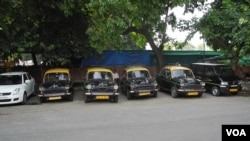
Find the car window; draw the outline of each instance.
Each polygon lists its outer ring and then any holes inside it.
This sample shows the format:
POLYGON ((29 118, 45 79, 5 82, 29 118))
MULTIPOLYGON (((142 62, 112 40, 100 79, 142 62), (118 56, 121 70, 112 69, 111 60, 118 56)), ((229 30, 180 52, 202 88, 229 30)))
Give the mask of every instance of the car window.
POLYGON ((173 70, 172 73, 172 77, 175 78, 182 78, 185 77, 183 78, 188 77, 193 77, 193 75, 192 71, 188 70, 173 70))
POLYGON ((234 75, 234 73, 231 67, 227 66, 218 66, 214 67, 215 69, 215 71, 216 75, 221 76, 230 76, 234 75))
POLYGON ((205 74, 207 76, 214 76, 215 75, 212 67, 206 67, 205 74))
POLYGON ((11 85, 22 84, 22 76, 20 75, 1 75, 0 78, 0 85, 11 85))
POLYGON ((26 73, 29 80, 32 79, 31 75, 28 73, 26 73))
POLYGON ((69 77, 67 73, 47 73, 45 77, 45 81, 49 81, 64 80, 69 80, 69 77))
POLYGON ((132 71, 128 72, 128 78, 139 78, 146 77, 150 77, 149 72, 144 70, 134 70, 136 71, 132 71))
POLYGON ((26 80, 29 80, 26 74, 23 74, 24 79, 24 83, 26 80))
POLYGON ((99 79, 112 80, 113 78, 112 77, 112 73, 110 72, 102 72, 96 71, 94 72, 89 72, 88 77, 88 79, 99 79))

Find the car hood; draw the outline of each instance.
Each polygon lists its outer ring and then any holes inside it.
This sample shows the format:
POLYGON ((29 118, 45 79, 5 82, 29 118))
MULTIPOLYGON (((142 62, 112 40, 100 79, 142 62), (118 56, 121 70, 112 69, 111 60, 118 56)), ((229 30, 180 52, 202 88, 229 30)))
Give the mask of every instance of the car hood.
POLYGON ((115 83, 111 80, 90 80, 86 83, 89 84, 92 86, 97 87, 107 87, 115 85, 113 84, 115 83))
POLYGON ((9 86, 5 85, 0 85, 0 93, 8 92, 12 92, 13 91, 17 88, 21 88, 20 85, 7 85, 9 86))
POLYGON ((240 78, 236 76, 221 76, 219 77, 223 80, 221 81, 230 81, 228 82, 232 81, 236 81, 240 80, 240 78))
POLYGON ((61 80, 57 81, 50 81, 42 83, 41 86, 45 88, 45 89, 54 88, 62 88, 63 86, 63 88, 67 85, 69 85, 69 81, 61 80))
POLYGON ((182 78, 174 78, 174 80, 180 82, 180 83, 184 83, 185 85, 185 83, 190 84, 196 84, 200 82, 196 79, 191 77, 184 77, 182 78))
POLYGON ((154 82, 152 78, 148 78, 144 77, 146 78, 135 78, 129 79, 130 84, 131 83, 138 84, 150 84, 154 82))

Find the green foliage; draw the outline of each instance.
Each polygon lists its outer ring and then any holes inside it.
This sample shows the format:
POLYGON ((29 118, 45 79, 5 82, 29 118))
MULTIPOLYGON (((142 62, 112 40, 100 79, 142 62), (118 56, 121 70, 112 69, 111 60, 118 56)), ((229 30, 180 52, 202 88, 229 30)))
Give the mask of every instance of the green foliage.
POLYGON ((90 16, 90 23, 87 32, 90 38, 90 42, 91 46, 95 48, 100 52, 107 49, 115 49, 119 50, 124 48, 124 44, 122 44, 124 39, 124 35, 129 35, 135 42, 137 46, 142 47, 148 42, 153 50, 156 54, 157 60, 160 68, 163 64, 162 60, 164 44, 167 42, 174 42, 166 33, 168 26, 175 27, 177 23, 175 15, 170 11, 173 7, 182 6, 185 8, 185 12, 193 12, 193 9, 203 5, 204 0, 170 0, 166 1, 158 0, 151 0, 146 2, 142 0, 109 0, 105 1, 99 0, 91 0, 87 6, 90 16))
POLYGON ((2 20, 0 22, 0 51, 5 53, 2 54, 2 58, 5 58, 10 55, 14 52, 19 53, 29 53, 42 54, 45 60, 59 61, 60 62, 63 58, 68 59, 74 57, 79 58, 83 56, 87 56, 89 50, 93 51, 94 50, 85 48, 89 48, 88 37, 85 33, 86 29, 88 25, 88 16, 85 9, 85 4, 89 1, 77 0, 63 0, 59 1, 43 0, 3 0, 0 2, 1 6, 0 11, 0 16, 2 20))
POLYGON ((209 12, 204 16, 196 26, 206 40, 208 44, 212 46, 214 50, 219 50, 223 51, 227 54, 231 54, 235 63, 234 65, 237 65, 237 60, 239 56, 243 56, 247 53, 249 53, 250 45, 250 28, 249 15, 250 11, 249 7, 250 3, 248 0, 226 0, 220 1, 214 1, 213 6, 209 12))

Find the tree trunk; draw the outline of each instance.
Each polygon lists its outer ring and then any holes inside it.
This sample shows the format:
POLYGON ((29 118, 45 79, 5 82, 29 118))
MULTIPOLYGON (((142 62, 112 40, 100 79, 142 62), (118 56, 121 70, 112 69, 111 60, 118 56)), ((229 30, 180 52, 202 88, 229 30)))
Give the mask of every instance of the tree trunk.
POLYGON ((37 53, 33 52, 31 53, 33 62, 35 67, 38 67, 38 62, 37 61, 36 54, 37 53))

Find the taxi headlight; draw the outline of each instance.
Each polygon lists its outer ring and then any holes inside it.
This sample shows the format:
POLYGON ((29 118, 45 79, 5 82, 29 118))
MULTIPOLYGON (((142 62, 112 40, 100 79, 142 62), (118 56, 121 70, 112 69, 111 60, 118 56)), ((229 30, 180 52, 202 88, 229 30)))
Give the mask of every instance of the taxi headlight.
POLYGON ((184 87, 184 83, 180 83, 181 88, 183 85, 184 87))
POLYGON ((240 79, 238 82, 239 85, 242 85, 243 83, 242 79, 241 81, 240 79))
POLYGON ((203 86, 205 86, 205 82, 200 82, 201 86, 205 87, 203 86))
POLYGON ((66 85, 65 88, 67 90, 70 88, 69 85, 66 85))
POLYGON ((118 90, 116 89, 118 89, 118 85, 115 84, 114 87, 114 89, 118 90))
POLYGON ((41 92, 45 90, 46 89, 42 86, 40 86, 39 88, 39 92, 40 90, 41 92))
POLYGON ((89 83, 87 86, 87 89, 91 89, 91 85, 89 83))
POLYGON ((132 90, 135 86, 135 84, 133 83, 131 84, 130 85, 130 86, 132 90))
POLYGON ((228 85, 228 82, 224 81, 223 82, 222 80, 221 85, 228 85))

